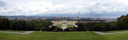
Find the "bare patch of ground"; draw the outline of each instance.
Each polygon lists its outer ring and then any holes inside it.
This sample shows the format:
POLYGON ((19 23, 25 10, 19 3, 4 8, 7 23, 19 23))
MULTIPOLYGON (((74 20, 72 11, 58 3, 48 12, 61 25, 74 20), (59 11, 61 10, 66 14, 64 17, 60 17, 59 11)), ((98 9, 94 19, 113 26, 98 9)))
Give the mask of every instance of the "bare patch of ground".
POLYGON ((29 34, 35 32, 33 31, 27 31, 22 33, 20 32, 10 32, 4 31, 0 31, 0 32, 5 33, 10 33, 21 34, 29 34))
POLYGON ((104 33, 96 31, 94 32, 101 35, 103 35, 114 34, 120 33, 124 33, 128 32, 128 31, 118 32, 108 33, 104 33))

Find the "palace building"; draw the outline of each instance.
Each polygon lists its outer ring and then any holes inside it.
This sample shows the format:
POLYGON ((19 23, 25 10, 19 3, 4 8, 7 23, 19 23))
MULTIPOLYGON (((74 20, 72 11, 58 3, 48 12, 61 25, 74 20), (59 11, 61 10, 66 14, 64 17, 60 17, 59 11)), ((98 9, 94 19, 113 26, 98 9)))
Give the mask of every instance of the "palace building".
POLYGON ((76 21, 71 21, 63 20, 61 21, 50 21, 54 24, 74 24, 78 22, 76 21))

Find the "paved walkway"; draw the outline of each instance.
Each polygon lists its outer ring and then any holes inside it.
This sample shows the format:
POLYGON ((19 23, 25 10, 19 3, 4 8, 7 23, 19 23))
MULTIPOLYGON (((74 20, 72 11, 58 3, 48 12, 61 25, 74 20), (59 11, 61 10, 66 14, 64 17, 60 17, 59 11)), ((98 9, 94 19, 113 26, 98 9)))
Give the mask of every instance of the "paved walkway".
POLYGON ((5 33, 10 33, 21 34, 29 34, 35 32, 33 31, 27 31, 22 33, 20 32, 10 32, 4 31, 0 31, 0 32, 5 33))
POLYGON ((57 25, 55 24, 52 25, 48 27, 51 28, 51 27, 57 25))
POLYGON ((64 31, 67 27, 67 24, 62 24, 62 28, 64 31))
POLYGON ((75 24, 72 24, 76 27, 79 27, 75 24))
POLYGON ((102 35, 114 34, 120 33, 124 33, 128 32, 128 31, 118 32, 108 33, 104 33, 95 31, 95 33, 102 35))

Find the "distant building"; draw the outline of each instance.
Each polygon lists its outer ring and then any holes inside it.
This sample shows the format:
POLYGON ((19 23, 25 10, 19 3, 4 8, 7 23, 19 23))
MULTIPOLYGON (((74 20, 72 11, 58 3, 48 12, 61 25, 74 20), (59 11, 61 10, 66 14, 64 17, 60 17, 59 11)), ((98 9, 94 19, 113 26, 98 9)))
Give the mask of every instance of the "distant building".
POLYGON ((61 21, 51 21, 52 23, 57 24, 65 24, 63 23, 70 24, 74 24, 78 22, 76 21, 71 21, 63 20, 61 21))
POLYGON ((51 28, 52 26, 59 25, 63 25, 60 27, 64 30, 63 31, 68 27, 78 27, 78 26, 74 24, 78 22, 76 21, 71 21, 64 20, 60 21, 50 21, 54 24, 48 27, 51 28), (68 25, 72 25, 73 26, 68 26, 68 25))
POLYGON ((86 23, 93 22, 100 23, 102 21, 78 21, 78 23, 86 23))

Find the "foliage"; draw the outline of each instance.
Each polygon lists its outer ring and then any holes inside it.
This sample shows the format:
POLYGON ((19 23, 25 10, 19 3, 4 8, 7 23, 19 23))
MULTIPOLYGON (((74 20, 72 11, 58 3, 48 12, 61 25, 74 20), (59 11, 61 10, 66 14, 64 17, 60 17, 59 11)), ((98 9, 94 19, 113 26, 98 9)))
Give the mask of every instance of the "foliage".
POLYGON ((117 22, 111 22, 101 23, 103 22, 99 23, 94 22, 86 23, 77 23, 78 27, 77 31, 84 31, 88 30, 93 31, 108 31, 117 30, 121 30, 128 29, 128 15, 124 16, 125 15, 122 16, 118 18, 117 17, 117 22))
POLYGON ((0 18, 0 30, 41 30, 45 31, 49 30, 49 25, 52 25, 52 23, 41 20, 42 21, 37 20, 31 21, 17 20, 13 20, 11 21, 6 18, 0 18))
MULTIPOLYGON (((51 26, 52 24, 50 21, 42 20, 41 21, 37 20, 30 21, 18 20, 11 20, 13 21, 8 20, 8 18, 1 17, 3 18, 1 18, 0 16, 0 30, 35 30, 50 31, 61 31, 63 30, 57 27, 55 27, 49 28, 50 24, 51 26)), ((77 28, 75 27, 69 27, 64 31, 108 31, 117 30, 121 30, 128 29, 128 14, 126 15, 124 15, 118 18, 117 17, 117 22, 102 22, 98 23, 96 22, 82 23, 77 23, 75 24, 79 26, 77 28)), ((87 19, 80 19, 82 20, 86 20, 87 19)), ((69 26, 73 26, 71 25, 66 25, 69 26)), ((87 20, 90 21, 92 19, 87 20)), ((60 26, 62 26, 61 24, 60 26)))

